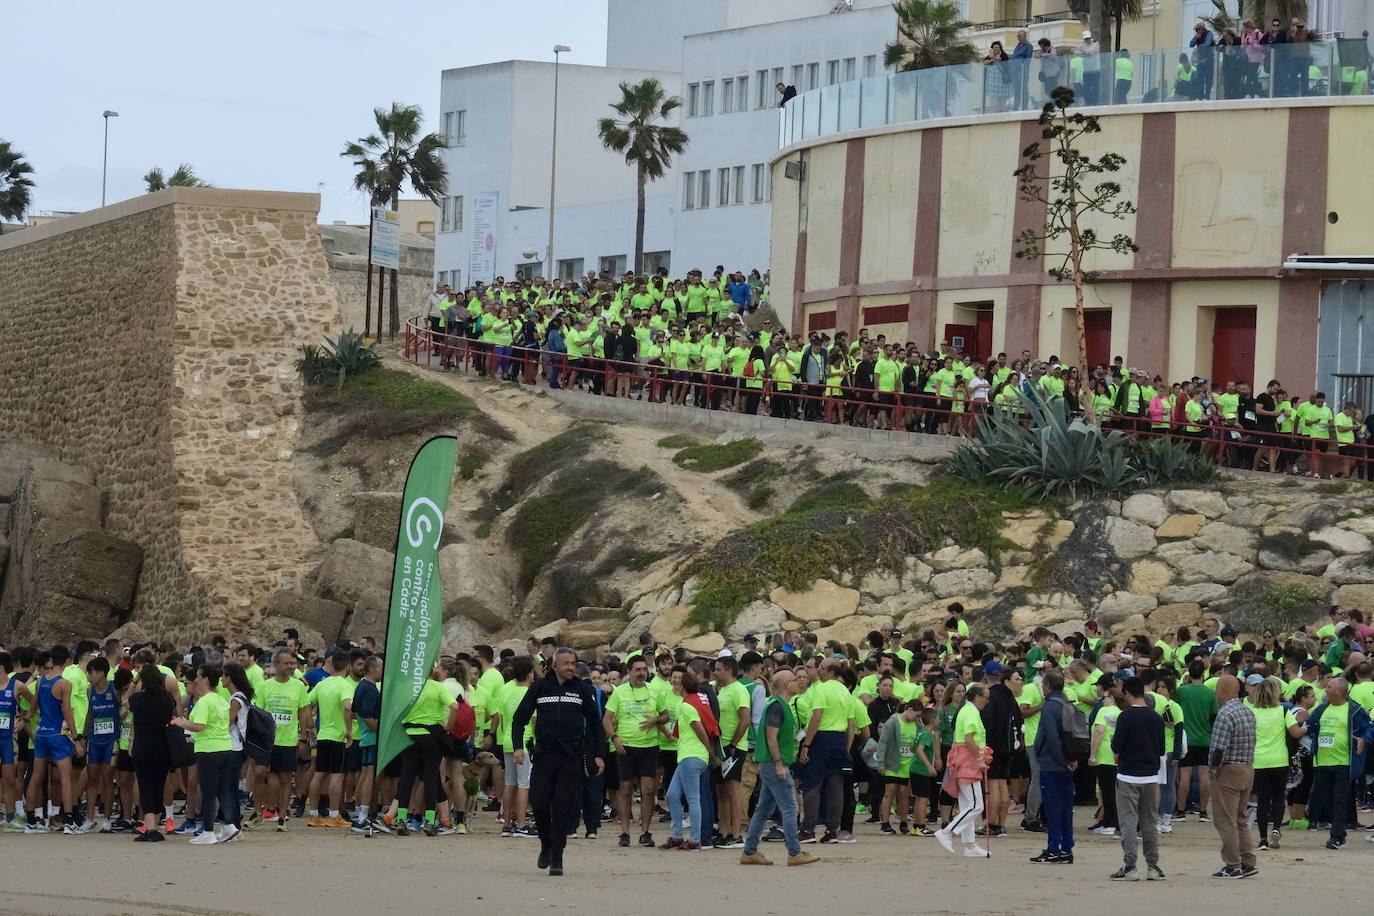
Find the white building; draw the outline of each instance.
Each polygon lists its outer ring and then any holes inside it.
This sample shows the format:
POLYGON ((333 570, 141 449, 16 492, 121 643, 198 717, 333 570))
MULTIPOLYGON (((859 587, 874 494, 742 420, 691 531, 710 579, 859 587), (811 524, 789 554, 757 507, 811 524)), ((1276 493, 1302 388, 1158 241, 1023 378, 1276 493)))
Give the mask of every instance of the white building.
POLYGON ((684 102, 678 123, 689 133, 689 147, 663 178, 648 185, 645 226, 646 270, 665 265, 676 276, 693 267, 768 268, 770 214, 767 164, 778 144, 777 81, 793 84, 800 91, 880 71, 883 46, 895 36, 895 14, 886 0, 694 0, 609 0, 607 66, 560 64, 553 271, 543 263, 547 246, 554 63, 513 61, 443 71, 440 91, 441 131, 448 139, 449 196, 441 208, 435 240, 436 278, 459 287, 514 274, 576 276, 604 268, 618 274, 633 265, 635 205, 635 171, 601 145, 596 124, 619 94, 618 83, 654 77, 684 102))

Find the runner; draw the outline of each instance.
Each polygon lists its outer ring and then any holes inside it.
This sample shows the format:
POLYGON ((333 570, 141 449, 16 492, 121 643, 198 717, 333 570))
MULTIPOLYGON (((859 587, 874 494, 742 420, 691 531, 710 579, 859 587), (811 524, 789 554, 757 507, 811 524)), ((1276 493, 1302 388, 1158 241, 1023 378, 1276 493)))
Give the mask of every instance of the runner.
POLYGON ((658 727, 667 722, 667 713, 646 682, 649 666, 647 659, 640 655, 629 661, 629 679, 614 690, 607 701, 603 726, 607 734, 612 734, 619 780, 617 812, 622 829, 618 842, 621 847, 629 847, 633 795, 637 788, 641 800, 639 845, 650 849, 655 845, 651 831, 654 803, 656 797, 659 750, 658 727))
POLYGON ((274 744, 268 766, 256 765, 257 784, 264 788, 264 797, 258 799, 260 822, 275 824, 278 831, 285 831, 290 809, 292 780, 297 768, 298 744, 304 747, 309 724, 305 714, 310 705, 306 683, 293 677, 297 660, 289 651, 280 648, 274 656, 274 676, 256 689, 253 702, 271 714, 276 724, 274 744))
POLYGON ((86 740, 84 733, 77 729, 72 704, 73 684, 61 675, 70 656, 66 646, 57 645, 47 652, 39 652, 35 660, 41 673, 35 695, 39 718, 34 734, 34 758, 28 793, 28 823, 25 833, 47 833, 50 826, 39 823, 39 813, 47 786, 50 766, 58 771, 62 807, 56 812, 64 834, 76 835, 80 832, 74 820, 75 796, 72 759, 79 756, 84 757, 86 740))

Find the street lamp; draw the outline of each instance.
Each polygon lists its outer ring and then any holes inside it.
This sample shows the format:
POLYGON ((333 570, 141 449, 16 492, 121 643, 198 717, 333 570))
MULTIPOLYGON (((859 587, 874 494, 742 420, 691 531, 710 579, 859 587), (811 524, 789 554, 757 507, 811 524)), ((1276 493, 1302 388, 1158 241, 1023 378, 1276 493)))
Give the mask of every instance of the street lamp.
POLYGON ((109 122, 110 118, 119 116, 118 112, 110 110, 105 110, 102 114, 104 121, 104 143, 102 157, 102 186, 101 207, 105 206, 106 202, 108 139, 109 122))
POLYGON ((554 280, 553 272, 556 266, 553 257, 554 229, 554 213, 556 178, 556 149, 557 139, 559 55, 571 52, 571 48, 565 45, 559 44, 552 48, 555 58, 552 130, 549 205, 548 204, 549 215, 548 236, 545 263, 546 280, 554 280))

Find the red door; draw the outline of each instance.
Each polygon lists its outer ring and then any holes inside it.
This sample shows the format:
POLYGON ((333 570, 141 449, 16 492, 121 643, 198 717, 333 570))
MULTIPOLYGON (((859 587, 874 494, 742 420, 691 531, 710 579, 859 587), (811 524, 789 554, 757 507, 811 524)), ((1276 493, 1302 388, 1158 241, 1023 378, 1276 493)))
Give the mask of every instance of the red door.
POLYGON ((1216 309, 1212 345, 1212 360, 1211 381, 1215 390, 1221 390, 1228 381, 1252 383, 1255 365, 1256 325, 1256 309, 1252 307, 1216 309))
POLYGON ((1090 368, 1099 365, 1109 365, 1111 358, 1110 348, 1111 338, 1111 309, 1084 310, 1084 319, 1087 357, 1090 368))
POLYGON ((954 324, 945 324, 943 340, 949 341, 952 347, 960 348, 967 355, 973 352, 977 345, 977 330, 974 325, 954 324))
POLYGON ((993 326, 993 310, 988 308, 978 310, 976 317, 976 328, 974 354, 980 361, 984 361, 991 356, 992 350, 993 326))

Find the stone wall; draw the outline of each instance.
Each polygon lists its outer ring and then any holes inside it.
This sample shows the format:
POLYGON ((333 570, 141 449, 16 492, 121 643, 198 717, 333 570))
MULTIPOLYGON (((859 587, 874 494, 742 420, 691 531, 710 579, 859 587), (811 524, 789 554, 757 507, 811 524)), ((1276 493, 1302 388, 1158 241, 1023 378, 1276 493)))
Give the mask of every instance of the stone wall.
POLYGON ((159 636, 188 637, 245 630, 273 591, 295 587, 321 547, 302 515, 293 489, 292 463, 301 411, 301 387, 293 366, 299 344, 338 330, 339 312, 316 222, 317 195, 177 188, 125 202, 0 240, 0 338, 6 350, 0 365, 0 434, 54 445, 64 460, 90 469, 104 494, 103 525, 111 535, 137 543, 146 552, 131 617, 159 636))
MULTIPOLYGON (((367 290, 366 260, 368 237, 367 227, 334 224, 319 226, 345 328, 352 327, 361 332, 367 325, 364 306, 367 290)), ((401 233, 401 265, 398 272, 399 286, 399 310, 403 321, 410 316, 425 313, 429 294, 433 291, 434 243, 432 239, 410 233, 401 233)), ((376 321, 377 279, 374 271, 370 314, 373 325, 376 321)), ((383 303, 384 328, 389 315, 389 288, 383 303)))

